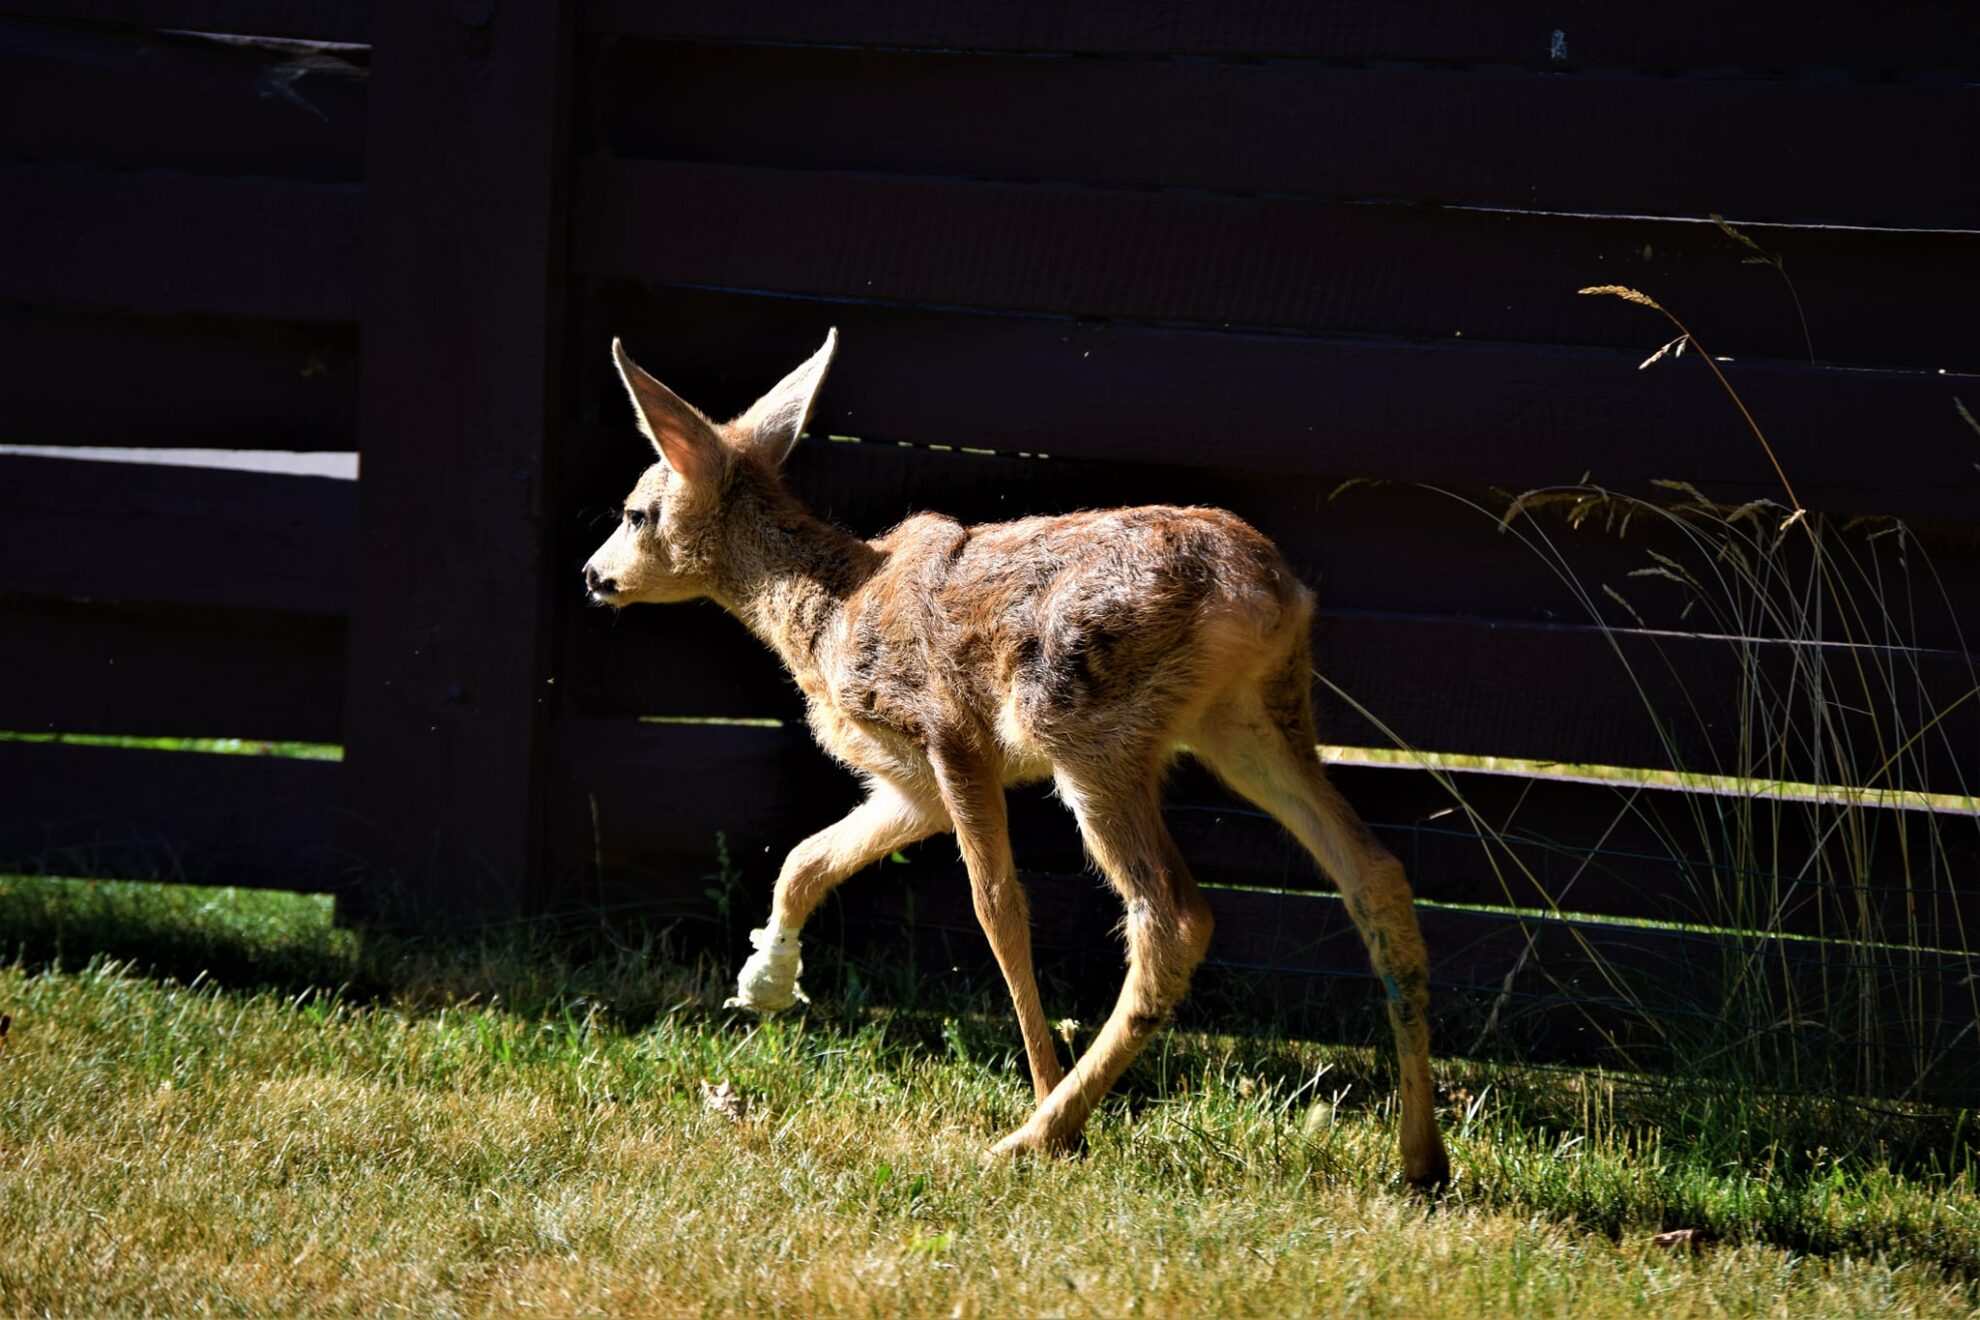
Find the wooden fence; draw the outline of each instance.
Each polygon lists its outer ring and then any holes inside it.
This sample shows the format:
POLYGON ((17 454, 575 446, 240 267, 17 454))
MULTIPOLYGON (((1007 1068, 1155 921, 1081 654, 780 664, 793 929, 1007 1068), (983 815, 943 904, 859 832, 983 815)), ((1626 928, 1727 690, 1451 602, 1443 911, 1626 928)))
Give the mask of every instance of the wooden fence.
MULTIPOLYGON (((1980 29, 1948 5, 1805 9, 1794 26, 1685 1, 1653 7, 1099 4, 935 6, 461 0, 449 6, 289 0, 3 0, 0 13, 0 445, 357 451, 362 480, 0 455, 0 731, 336 742, 342 764, 0 739, 0 861, 9 867, 336 891, 352 920, 482 923, 700 899, 722 830, 753 916, 782 851, 856 796, 803 738, 796 696, 769 656, 712 607, 586 611, 576 573, 643 459, 606 356, 611 336, 711 411, 739 408, 838 325, 845 343, 792 479, 823 512, 870 533, 921 507, 982 519, 1148 500, 1224 503, 1272 534, 1320 592, 1323 737, 1350 746, 1781 778, 1962 796, 1980 781, 1973 623, 1980 622, 1980 442, 1955 403, 1979 409, 1980 29), (1729 576, 1692 521, 1553 501, 1502 527, 1514 492, 1582 484, 1670 504, 1674 479, 1727 504, 1787 497, 1721 374, 1761 425, 1862 608, 1836 611, 1803 537, 1737 617, 1714 617, 1682 573, 1729 576), (1641 287, 1683 318, 1707 351, 1636 369, 1674 330, 1652 311, 1577 287, 1641 287)), ((1618 787, 1555 774, 1344 766, 1341 785, 1412 866, 1443 999, 1494 1029, 1449 1045, 1658 1064, 1707 1027, 1813 1040, 1850 1087, 1960 1097, 1978 1081, 1980 828, 1945 798, 1788 806, 1739 785, 1618 787)), ((1170 817, 1221 917, 1203 994, 1265 995, 1292 1016, 1365 998, 1365 966, 1336 904, 1273 826, 1185 772, 1170 817)), ((936 970, 985 960, 951 848, 934 844, 853 883, 823 918, 855 949, 908 928, 936 970)), ((1070 1002, 1113 916, 1056 809, 1030 795, 1013 806, 1048 981, 1070 1002)), ((1763 540, 1781 510, 1737 524, 1763 540)))

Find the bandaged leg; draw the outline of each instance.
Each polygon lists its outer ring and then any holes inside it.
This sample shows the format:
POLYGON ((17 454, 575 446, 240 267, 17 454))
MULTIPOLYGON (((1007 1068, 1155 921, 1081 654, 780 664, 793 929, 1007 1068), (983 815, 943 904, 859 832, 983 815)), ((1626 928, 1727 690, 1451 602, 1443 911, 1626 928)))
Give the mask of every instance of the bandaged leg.
POLYGON ((749 937, 756 951, 747 959, 739 973, 736 996, 726 1001, 725 1007, 738 1007, 759 1013, 775 1013, 790 1009, 796 1002, 808 1000, 797 980, 802 968, 799 931, 783 925, 773 916, 766 927, 753 930, 749 937))
POLYGON ((801 967, 798 930, 823 898, 840 882, 865 866, 948 825, 943 809, 917 799, 884 780, 876 779, 870 785, 870 797, 845 818, 801 842, 786 859, 778 879, 769 921, 749 936, 755 951, 746 961, 738 976, 737 994, 726 1005, 763 1013, 781 1012, 806 998, 797 982, 801 967))

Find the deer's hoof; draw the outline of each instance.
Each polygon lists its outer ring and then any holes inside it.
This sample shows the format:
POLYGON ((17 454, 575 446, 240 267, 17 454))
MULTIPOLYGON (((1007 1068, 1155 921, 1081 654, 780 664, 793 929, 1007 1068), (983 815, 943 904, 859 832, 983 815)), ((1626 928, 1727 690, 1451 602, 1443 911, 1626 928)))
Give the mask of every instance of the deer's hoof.
POLYGON ((1442 1143, 1438 1142, 1433 1149, 1405 1156, 1405 1180, 1413 1190, 1424 1193, 1436 1193, 1448 1187, 1451 1181, 1451 1170, 1448 1157, 1442 1143))
POLYGON ((1055 1136, 1036 1123, 1028 1123, 1003 1138, 985 1152, 984 1161, 988 1166, 1029 1156, 1069 1156, 1082 1151, 1085 1144, 1083 1130, 1055 1136))

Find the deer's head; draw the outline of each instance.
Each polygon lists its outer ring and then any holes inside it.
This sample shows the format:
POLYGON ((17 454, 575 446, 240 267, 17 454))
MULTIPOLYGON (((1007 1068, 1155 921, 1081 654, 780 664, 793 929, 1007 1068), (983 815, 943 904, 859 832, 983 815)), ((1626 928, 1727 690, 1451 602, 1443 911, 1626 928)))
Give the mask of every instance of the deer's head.
POLYGON ((653 444, 658 460, 646 469, 625 501, 619 525, 587 562, 583 572, 589 599, 610 606, 688 600, 712 594, 712 576, 719 567, 730 500, 743 469, 773 473, 783 462, 804 427, 837 345, 834 329, 817 352, 734 420, 717 424, 634 363, 616 339, 613 346, 614 359, 637 414, 640 428, 653 444))

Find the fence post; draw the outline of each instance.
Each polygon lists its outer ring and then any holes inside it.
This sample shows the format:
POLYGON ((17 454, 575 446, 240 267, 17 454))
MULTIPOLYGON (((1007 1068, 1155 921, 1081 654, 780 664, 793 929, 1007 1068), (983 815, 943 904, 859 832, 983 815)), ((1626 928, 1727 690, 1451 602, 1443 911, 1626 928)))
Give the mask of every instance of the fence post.
POLYGON ((550 689, 551 512, 565 260, 564 197, 571 6, 561 0, 377 5, 368 113, 357 579, 347 662, 344 919, 374 923, 470 925, 522 915, 533 907, 541 854, 542 786, 550 689))

